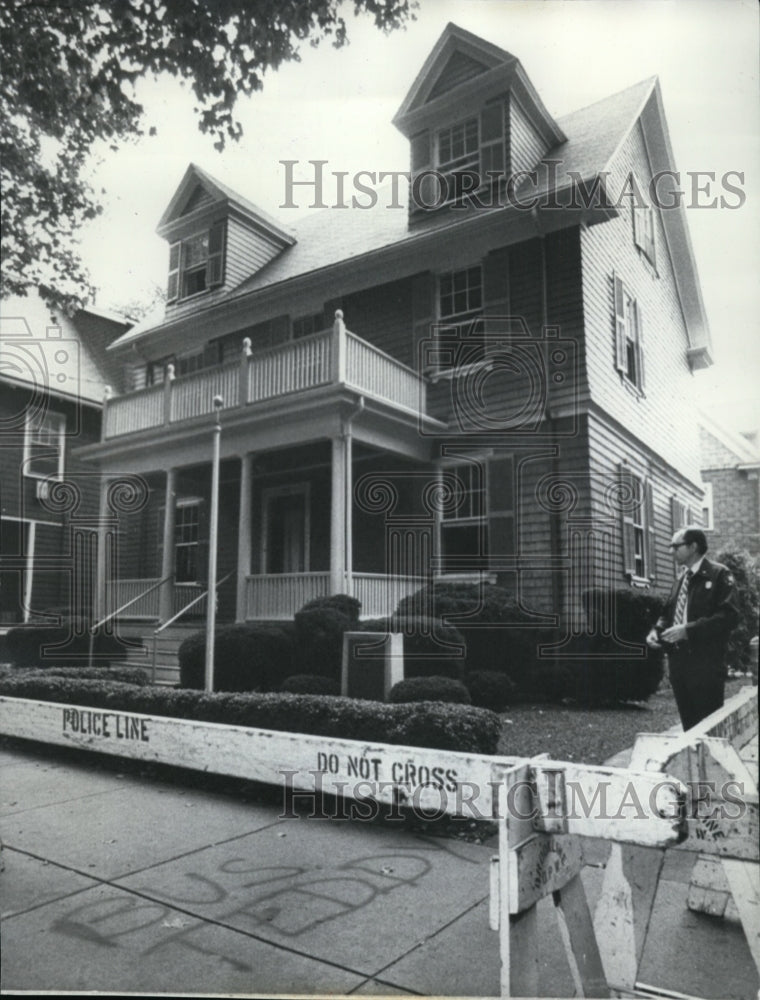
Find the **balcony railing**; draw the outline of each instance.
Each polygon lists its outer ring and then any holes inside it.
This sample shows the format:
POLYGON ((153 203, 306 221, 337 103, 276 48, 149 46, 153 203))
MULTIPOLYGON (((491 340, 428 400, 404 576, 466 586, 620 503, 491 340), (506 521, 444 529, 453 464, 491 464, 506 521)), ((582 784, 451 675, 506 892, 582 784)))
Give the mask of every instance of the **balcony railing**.
POLYGON ((175 378, 171 364, 164 384, 105 400, 103 423, 104 440, 213 413, 214 396, 222 396, 225 408, 240 407, 314 389, 321 386, 342 384, 414 413, 426 413, 426 379, 381 350, 346 330, 339 310, 332 328, 313 335, 260 351, 252 351, 250 341, 244 340, 241 359, 175 378))
MULTIPOLYGON (((303 605, 314 598, 330 595, 331 582, 329 572, 305 572, 301 573, 255 575, 246 577, 246 617, 250 620, 290 620, 303 605)), ((430 581, 426 578, 389 576, 385 574, 354 573, 351 578, 353 595, 361 601, 361 617, 383 617, 393 613, 401 599, 414 593, 430 581)))

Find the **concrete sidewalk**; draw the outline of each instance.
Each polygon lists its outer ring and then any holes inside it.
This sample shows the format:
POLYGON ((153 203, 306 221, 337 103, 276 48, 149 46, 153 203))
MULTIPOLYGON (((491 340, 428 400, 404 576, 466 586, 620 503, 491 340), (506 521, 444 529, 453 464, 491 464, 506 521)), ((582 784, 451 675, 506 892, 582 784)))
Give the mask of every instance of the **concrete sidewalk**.
MULTIPOLYGON (((193 788, 86 756, 8 742, 0 751, 0 811, 5 869, 0 876, 2 923, 2 992, 71 991, 265 995, 314 994, 493 996, 499 993, 499 936, 488 927, 489 858, 496 850, 495 839, 482 844, 428 836, 389 824, 310 819, 282 819, 278 805, 246 801, 243 795, 193 788)), ((673 851, 666 860, 639 977, 642 982, 701 997, 755 998, 758 988, 757 975, 740 927, 686 910, 685 899, 694 856, 673 851)), ((540 996, 573 996, 573 987, 551 901, 547 898, 538 905, 541 949, 540 996)), ((588 842, 583 878, 592 909, 598 897, 606 854, 603 844, 588 842)))

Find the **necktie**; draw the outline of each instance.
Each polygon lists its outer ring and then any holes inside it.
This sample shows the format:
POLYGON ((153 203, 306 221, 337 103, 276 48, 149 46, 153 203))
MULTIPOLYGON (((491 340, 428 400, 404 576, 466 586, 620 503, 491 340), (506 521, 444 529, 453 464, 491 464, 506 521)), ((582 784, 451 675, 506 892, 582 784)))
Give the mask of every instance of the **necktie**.
POLYGON ((682 580, 677 599, 673 620, 674 625, 686 624, 686 616, 685 616, 689 584, 693 574, 691 570, 687 570, 682 580))

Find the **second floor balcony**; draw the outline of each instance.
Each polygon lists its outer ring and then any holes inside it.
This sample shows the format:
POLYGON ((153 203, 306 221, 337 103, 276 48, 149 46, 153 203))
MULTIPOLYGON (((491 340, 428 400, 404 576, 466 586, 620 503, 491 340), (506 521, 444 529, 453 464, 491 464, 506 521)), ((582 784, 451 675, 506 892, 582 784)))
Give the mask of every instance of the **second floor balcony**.
POLYGON ((249 339, 243 341, 240 359, 175 378, 170 365, 167 379, 163 383, 120 396, 107 398, 104 406, 102 434, 104 440, 191 420, 214 412, 214 396, 221 396, 224 409, 252 406, 293 394, 305 393, 321 387, 343 385, 411 414, 425 415, 427 411, 427 380, 410 368, 344 328, 342 313, 338 310, 333 327, 306 337, 262 350, 252 350, 249 339))

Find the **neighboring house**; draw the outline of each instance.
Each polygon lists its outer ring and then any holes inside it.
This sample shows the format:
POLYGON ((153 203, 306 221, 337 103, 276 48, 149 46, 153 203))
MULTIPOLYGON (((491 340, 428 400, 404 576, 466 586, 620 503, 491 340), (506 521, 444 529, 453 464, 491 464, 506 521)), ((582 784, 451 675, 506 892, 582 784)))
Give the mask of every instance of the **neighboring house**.
POLYGON ((754 556, 760 555, 760 454, 755 443, 743 435, 728 430, 707 413, 699 412, 701 472, 705 495, 703 501, 703 524, 707 530, 709 547, 715 555, 723 548, 745 549, 754 556))
MULTIPOLYGON (((165 621, 206 589, 215 395, 222 396, 218 578, 218 620, 283 619, 316 595, 348 591, 361 599, 363 615, 385 614, 432 573, 449 579, 494 580, 513 591, 540 622, 578 606, 581 590, 590 585, 669 588, 674 572, 667 545, 679 511, 701 506, 697 423, 689 403, 694 369, 710 365, 710 342, 683 207, 666 210, 621 195, 635 183, 645 192, 653 175, 675 169, 656 78, 556 121, 546 110, 516 57, 450 24, 432 51, 393 121, 410 142, 412 181, 409 208, 390 207, 392 194, 377 192, 375 209, 326 209, 303 219, 290 233, 251 203, 191 164, 159 224, 169 246, 168 300, 163 317, 130 330, 109 348, 128 373, 129 390, 105 403, 103 440, 79 450, 112 480, 125 477, 142 496, 133 513, 119 513, 119 551, 107 573, 111 608, 138 596, 129 614, 165 621), (463 188, 476 191, 481 204, 455 204, 463 188)), ((309 204, 314 188, 294 188, 294 203, 309 204)))
POLYGON ((75 613, 89 615, 93 586, 86 566, 95 559, 100 494, 98 469, 74 456, 72 447, 100 440, 104 386, 121 387, 122 364, 105 350, 108 344, 127 330, 130 324, 91 307, 69 317, 50 310, 36 294, 24 298, 9 298, 0 303, 0 633, 16 623, 51 620, 44 613, 71 609, 75 613))

